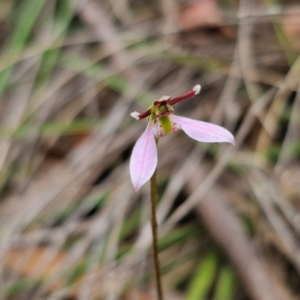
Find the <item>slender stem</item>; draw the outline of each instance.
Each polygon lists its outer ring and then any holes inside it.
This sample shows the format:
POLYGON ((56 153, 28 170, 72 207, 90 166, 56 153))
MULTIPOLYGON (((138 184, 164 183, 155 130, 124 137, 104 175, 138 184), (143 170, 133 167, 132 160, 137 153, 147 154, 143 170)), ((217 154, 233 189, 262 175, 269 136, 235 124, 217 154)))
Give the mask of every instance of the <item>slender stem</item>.
POLYGON ((151 190, 151 220, 152 234, 153 242, 152 240, 153 255, 155 274, 156 281, 156 285, 158 300, 163 300, 163 293, 161 279, 160 272, 160 268, 158 254, 158 244, 157 223, 156 215, 157 193, 157 180, 156 182, 157 174, 157 169, 156 169, 150 180, 151 190))

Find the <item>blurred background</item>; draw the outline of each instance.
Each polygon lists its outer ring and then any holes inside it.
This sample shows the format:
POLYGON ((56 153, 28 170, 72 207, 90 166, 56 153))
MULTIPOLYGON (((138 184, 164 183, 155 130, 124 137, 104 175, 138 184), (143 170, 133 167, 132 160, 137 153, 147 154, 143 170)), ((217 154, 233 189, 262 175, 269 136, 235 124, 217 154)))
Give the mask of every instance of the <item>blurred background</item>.
POLYGON ((0 0, 0 194, 0 299, 117 299, 156 300, 151 252, 149 184, 135 194, 130 181, 128 164, 133 145, 146 127, 146 120, 137 122, 129 116, 132 111, 143 111, 163 95, 178 96, 199 83, 202 87, 201 94, 175 106, 176 114, 222 125, 234 134, 237 145, 196 143, 180 131, 160 139, 158 175, 159 197, 158 213, 160 237, 159 243, 161 268, 166 299, 211 300, 271 300, 300 299, 300 57, 300 3, 296 0, 195 0, 191 1, 177 0, 145 1, 141 0, 0 0))

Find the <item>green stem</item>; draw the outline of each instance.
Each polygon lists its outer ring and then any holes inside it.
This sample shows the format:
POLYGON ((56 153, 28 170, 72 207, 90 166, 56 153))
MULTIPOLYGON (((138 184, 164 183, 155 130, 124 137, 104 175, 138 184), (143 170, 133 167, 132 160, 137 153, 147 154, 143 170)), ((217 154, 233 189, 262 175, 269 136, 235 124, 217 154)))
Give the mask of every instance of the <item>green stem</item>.
POLYGON ((160 272, 160 268, 158 254, 158 244, 157 223, 156 213, 157 195, 157 180, 156 182, 157 174, 157 169, 156 169, 150 180, 151 190, 151 220, 152 234, 153 242, 152 240, 153 255, 155 274, 156 281, 156 285, 158 300, 163 300, 163 293, 161 279, 160 272))

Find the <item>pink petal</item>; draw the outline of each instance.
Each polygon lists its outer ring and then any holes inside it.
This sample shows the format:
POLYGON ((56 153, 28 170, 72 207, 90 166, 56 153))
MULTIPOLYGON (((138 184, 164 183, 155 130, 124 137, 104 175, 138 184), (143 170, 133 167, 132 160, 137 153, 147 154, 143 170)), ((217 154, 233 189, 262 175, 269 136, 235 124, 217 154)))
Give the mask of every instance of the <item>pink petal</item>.
POLYGON ((220 126, 213 124, 205 122, 195 120, 183 117, 173 115, 172 117, 173 121, 179 124, 184 132, 190 137, 200 142, 206 142, 210 143, 215 142, 226 142, 230 143, 234 145, 235 141, 233 135, 226 129, 220 126))
POLYGON ((153 122, 149 121, 147 128, 137 141, 133 149, 130 161, 130 174, 132 183, 135 191, 138 191, 142 185, 143 185, 150 179, 154 172, 156 168, 157 164, 157 148, 153 132, 153 122))

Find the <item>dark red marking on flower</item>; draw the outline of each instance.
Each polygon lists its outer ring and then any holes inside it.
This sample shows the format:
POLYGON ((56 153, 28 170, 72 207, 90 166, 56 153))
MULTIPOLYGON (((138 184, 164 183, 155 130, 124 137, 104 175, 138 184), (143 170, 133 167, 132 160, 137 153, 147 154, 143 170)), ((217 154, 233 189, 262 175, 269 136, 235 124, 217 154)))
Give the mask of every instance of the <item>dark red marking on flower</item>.
POLYGON ((139 114, 139 120, 142 119, 146 118, 146 117, 150 116, 151 112, 151 109, 148 109, 148 110, 144 112, 139 114))
MULTIPOLYGON (((184 94, 179 96, 172 99, 172 98, 165 100, 157 100, 152 104, 155 106, 164 105, 168 104, 172 106, 188 98, 194 97, 196 93, 194 89, 184 94)), ((146 111, 142 113, 140 113, 139 118, 139 119, 143 119, 151 115, 151 108, 146 111)), ((165 115, 171 114, 172 112, 167 111, 166 114, 160 115, 156 117, 159 117, 165 115)))
POLYGON ((170 102, 171 98, 170 96, 170 99, 166 100, 158 100, 153 103, 154 106, 163 105, 167 104, 169 100, 170 102))

